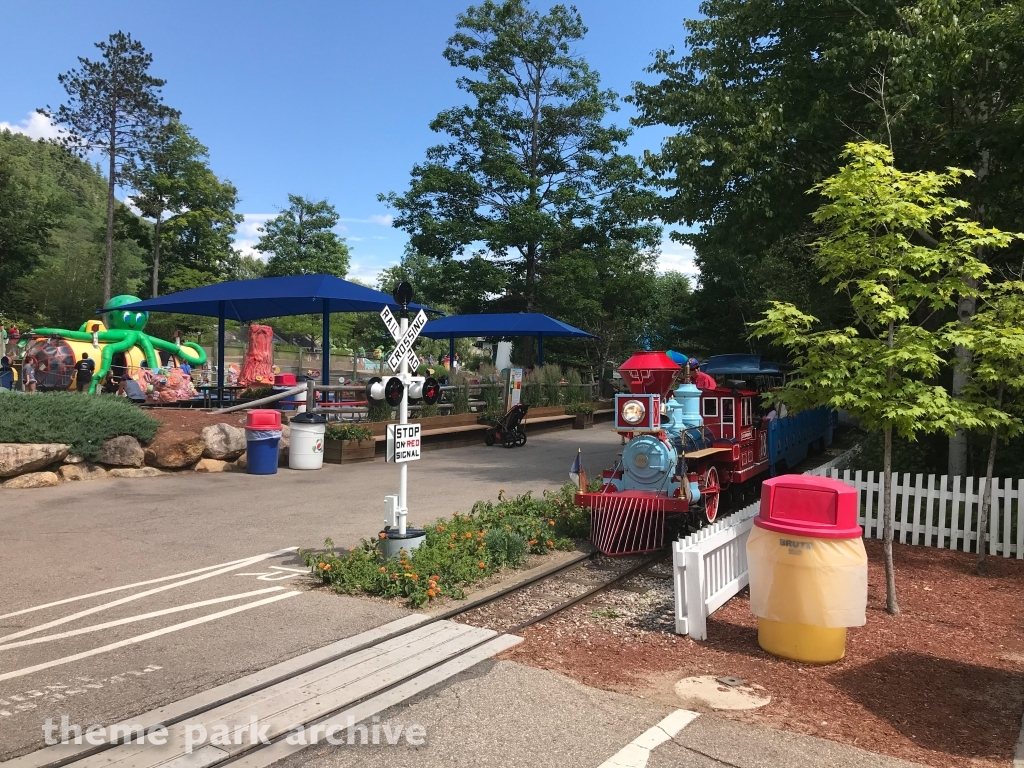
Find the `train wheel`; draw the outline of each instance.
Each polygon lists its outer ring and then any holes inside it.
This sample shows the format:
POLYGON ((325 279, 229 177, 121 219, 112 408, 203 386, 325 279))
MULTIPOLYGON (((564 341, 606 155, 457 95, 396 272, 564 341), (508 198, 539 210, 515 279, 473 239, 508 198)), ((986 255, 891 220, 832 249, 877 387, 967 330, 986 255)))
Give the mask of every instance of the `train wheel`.
POLYGON ((705 523, 713 523, 717 517, 719 506, 721 488, 717 469, 712 465, 706 471, 702 479, 700 490, 704 501, 702 516, 705 523))

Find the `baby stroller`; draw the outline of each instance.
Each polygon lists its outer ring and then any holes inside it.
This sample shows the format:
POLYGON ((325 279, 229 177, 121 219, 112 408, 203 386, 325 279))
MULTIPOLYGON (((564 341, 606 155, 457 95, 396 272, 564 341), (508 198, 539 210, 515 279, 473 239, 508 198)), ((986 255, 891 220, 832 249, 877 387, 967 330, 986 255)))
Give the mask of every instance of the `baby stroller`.
POLYGON ((528 409, 527 405, 521 403, 514 406, 491 428, 486 431, 484 438, 487 446, 493 446, 497 441, 501 441, 506 448, 525 445, 527 438, 522 423, 528 409))

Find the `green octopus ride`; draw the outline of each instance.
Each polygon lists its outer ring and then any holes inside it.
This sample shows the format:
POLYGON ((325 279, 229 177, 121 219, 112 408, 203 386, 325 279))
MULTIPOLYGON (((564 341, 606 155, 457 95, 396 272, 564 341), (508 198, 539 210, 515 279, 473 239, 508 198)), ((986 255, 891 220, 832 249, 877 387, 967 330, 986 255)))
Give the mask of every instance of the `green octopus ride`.
POLYGON ((197 344, 192 342, 184 342, 180 345, 143 333, 148 317, 148 312, 132 311, 125 306, 141 301, 136 296, 120 295, 111 299, 103 310, 102 321, 106 329, 95 332, 88 331, 89 324, 96 321, 86 321, 78 331, 53 328, 35 328, 32 332, 39 335, 54 335, 74 341, 87 342, 97 341, 103 345, 100 364, 93 376, 89 389, 90 394, 94 393, 109 372, 114 354, 137 347, 142 350, 151 369, 160 368, 160 362, 156 350, 160 349, 175 354, 180 360, 195 366, 201 366, 207 362, 206 352, 197 344))

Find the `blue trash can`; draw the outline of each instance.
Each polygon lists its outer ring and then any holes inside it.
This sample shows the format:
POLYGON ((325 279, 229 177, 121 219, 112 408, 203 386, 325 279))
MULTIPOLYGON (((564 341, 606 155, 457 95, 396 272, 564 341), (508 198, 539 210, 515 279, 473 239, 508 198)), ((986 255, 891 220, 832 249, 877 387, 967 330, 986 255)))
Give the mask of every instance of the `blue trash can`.
POLYGON ((247 474, 253 474, 264 475, 277 473, 279 458, 279 444, 282 432, 278 430, 258 430, 246 429, 247 451, 247 474))

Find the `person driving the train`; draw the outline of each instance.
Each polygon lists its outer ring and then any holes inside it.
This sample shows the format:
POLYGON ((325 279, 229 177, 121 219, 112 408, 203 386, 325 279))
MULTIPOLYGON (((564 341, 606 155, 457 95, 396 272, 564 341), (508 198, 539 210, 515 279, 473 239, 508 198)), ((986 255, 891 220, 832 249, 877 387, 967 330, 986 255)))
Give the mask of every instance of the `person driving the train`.
POLYGON ((698 389, 705 390, 716 389, 716 383, 713 377, 699 369, 700 364, 697 358, 691 357, 688 362, 691 372, 692 382, 698 389))

